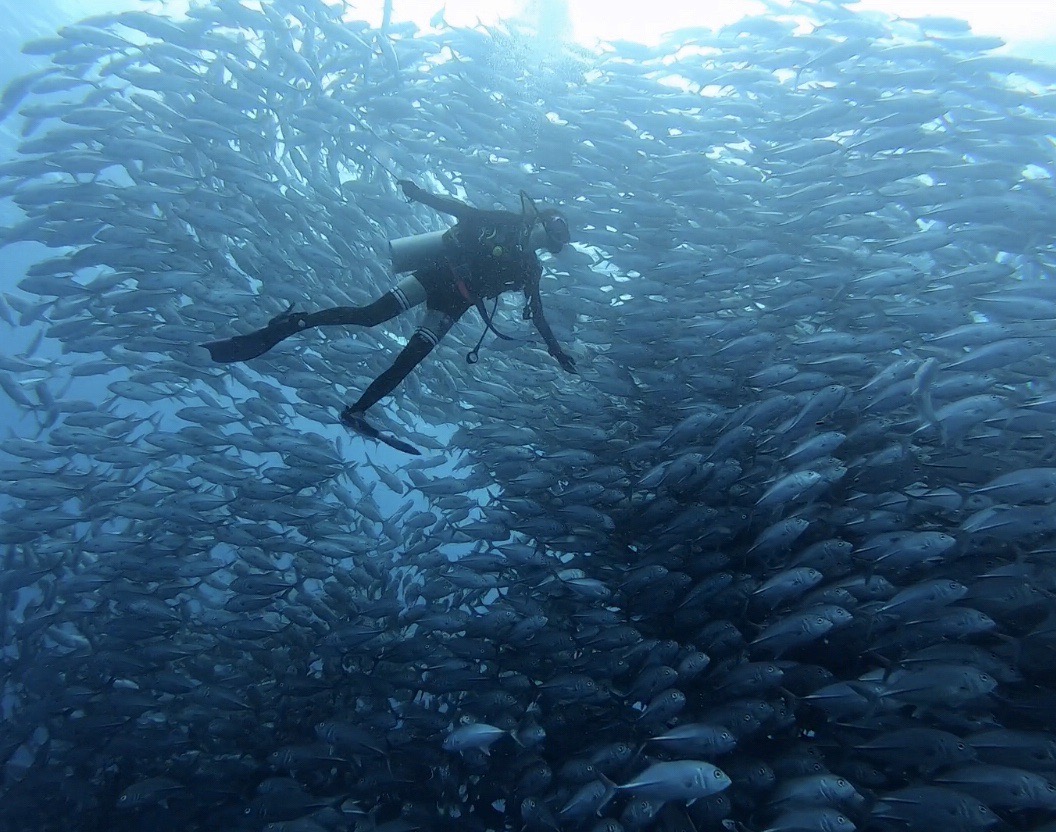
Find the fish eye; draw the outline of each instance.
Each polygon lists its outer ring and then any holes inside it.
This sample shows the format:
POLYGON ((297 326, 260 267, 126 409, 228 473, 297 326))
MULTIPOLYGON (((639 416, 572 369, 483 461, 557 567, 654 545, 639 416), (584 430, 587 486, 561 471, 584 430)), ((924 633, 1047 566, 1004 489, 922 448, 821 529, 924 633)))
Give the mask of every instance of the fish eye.
POLYGON ((847 785, 845 779, 844 781, 842 778, 837 780, 837 785, 841 787, 843 787, 847 785))
POLYGON ((957 743, 957 748, 962 751, 966 749, 966 745, 962 742, 958 742, 960 743, 957 743))

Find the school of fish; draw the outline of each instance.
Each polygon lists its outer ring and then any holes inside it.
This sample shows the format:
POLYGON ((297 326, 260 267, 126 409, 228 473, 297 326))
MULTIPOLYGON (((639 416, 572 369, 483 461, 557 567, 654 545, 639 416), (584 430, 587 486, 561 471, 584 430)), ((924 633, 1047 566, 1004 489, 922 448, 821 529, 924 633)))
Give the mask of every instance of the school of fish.
POLYGON ((768 12, 719 29, 676 30, 655 47, 622 41, 588 49, 560 39, 560 20, 519 18, 499 27, 366 23, 352 6, 315 0, 208 0, 179 18, 132 10, 97 15, 20 45, 33 66, 0 94, 0 114, 18 149, 0 164, 0 192, 17 218, 0 229, 4 256, 30 264, 0 276, 1 355, 0 382, 11 418, 0 441, 0 830, 498 831, 971 832, 1056 828, 1056 67, 1012 55, 954 18, 895 18, 839 1, 768 3, 768 12), (402 199, 398 177, 485 207, 515 208, 519 189, 570 217, 574 249, 545 259, 542 299, 557 338, 576 359, 580 376, 563 375, 508 297, 495 319, 517 342, 487 340, 477 365, 463 360, 484 326, 470 312, 378 413, 388 427, 425 451, 402 457, 342 430, 336 416, 393 358, 417 322, 413 315, 373 329, 319 328, 243 365, 213 365, 201 343, 258 328, 281 311, 366 303, 393 285, 385 240, 444 228, 437 214, 402 199))

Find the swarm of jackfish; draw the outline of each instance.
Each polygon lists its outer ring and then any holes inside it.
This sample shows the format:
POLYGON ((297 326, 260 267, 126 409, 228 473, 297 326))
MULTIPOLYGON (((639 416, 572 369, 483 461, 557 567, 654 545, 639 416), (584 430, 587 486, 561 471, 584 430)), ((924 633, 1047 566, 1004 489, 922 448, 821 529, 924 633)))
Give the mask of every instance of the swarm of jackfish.
POLYGON ((592 52, 548 41, 524 26, 374 30, 348 9, 316 0, 214 1, 177 20, 134 11, 91 18, 22 49, 50 62, 5 89, 0 112, 22 131, 18 156, 1 167, 3 190, 23 212, 1 239, 43 252, 25 274, 4 276, 5 322, 37 333, 23 355, 4 355, 0 383, 35 429, 3 439, 1 830, 707 830, 975 830, 1052 828, 1056 805, 1055 333, 1056 69, 994 51, 1002 44, 951 19, 892 20, 831 2, 787 5, 720 30, 674 31, 657 48, 617 42, 592 52), (542 296, 554 329, 583 372, 562 376, 507 299, 497 318, 521 343, 487 343, 477 366, 462 360, 481 328, 469 314, 379 414, 428 452, 409 465, 341 435, 336 415, 395 356, 414 318, 369 330, 317 330, 243 366, 213 366, 199 343, 256 328, 284 309, 363 303, 391 286, 384 240, 444 227, 442 219, 401 199, 394 176, 486 206, 516 206, 518 189, 567 211, 576 249, 550 261, 542 296))

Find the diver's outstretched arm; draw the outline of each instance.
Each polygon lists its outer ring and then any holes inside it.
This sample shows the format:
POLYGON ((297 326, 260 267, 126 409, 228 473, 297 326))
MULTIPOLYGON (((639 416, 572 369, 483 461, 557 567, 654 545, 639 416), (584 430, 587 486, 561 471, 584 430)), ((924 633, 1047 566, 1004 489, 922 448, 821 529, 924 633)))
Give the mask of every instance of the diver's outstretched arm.
POLYGON ((500 226, 521 224, 524 220, 522 214, 503 210, 495 210, 479 209, 453 197, 434 194, 426 191, 409 180, 400 180, 399 184, 408 199, 425 205, 439 212, 448 214, 455 217, 459 223, 474 224, 478 227, 491 225, 500 226))
POLYGON ((577 375, 574 358, 566 354, 557 340, 544 316, 539 287, 538 276, 525 289, 530 317, 547 347, 549 354, 554 357, 565 371, 577 375))
POLYGON ((461 221, 469 218, 477 213, 479 210, 453 197, 434 194, 426 191, 409 180, 400 180, 399 184, 404 194, 408 199, 425 205, 439 212, 448 214, 455 217, 461 221))

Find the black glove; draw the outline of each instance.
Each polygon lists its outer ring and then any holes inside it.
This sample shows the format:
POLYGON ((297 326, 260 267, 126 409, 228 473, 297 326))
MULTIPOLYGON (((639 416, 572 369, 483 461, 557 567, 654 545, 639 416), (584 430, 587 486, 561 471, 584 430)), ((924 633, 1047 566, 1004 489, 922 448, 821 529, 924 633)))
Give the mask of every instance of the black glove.
POLYGON ((405 179, 397 181, 407 199, 414 199, 421 189, 414 183, 410 180, 405 179))
POLYGON ((562 352, 555 353, 551 353, 565 371, 571 374, 578 374, 578 373, 575 367, 575 360, 570 356, 562 352))

